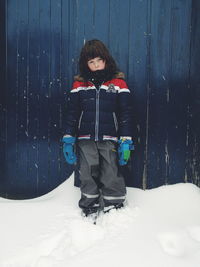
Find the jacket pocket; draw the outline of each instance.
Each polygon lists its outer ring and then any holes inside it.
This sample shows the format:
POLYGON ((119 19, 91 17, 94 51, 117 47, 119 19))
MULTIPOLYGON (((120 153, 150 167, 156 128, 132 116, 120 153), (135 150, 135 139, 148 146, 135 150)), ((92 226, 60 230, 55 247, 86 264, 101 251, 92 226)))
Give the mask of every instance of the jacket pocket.
POLYGON ((113 118, 116 131, 118 131, 118 123, 117 118, 115 112, 113 112, 113 118))
POLYGON ((82 119, 83 115, 83 111, 82 111, 80 116, 78 125, 78 129, 80 129, 82 119))

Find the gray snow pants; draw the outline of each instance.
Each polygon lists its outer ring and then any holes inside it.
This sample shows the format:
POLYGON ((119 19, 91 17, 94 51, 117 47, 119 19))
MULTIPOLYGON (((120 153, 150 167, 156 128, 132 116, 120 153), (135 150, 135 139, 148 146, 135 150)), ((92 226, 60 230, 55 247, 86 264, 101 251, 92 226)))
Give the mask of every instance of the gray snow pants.
POLYGON ((119 204, 124 202, 126 194, 126 189, 125 182, 123 177, 120 173, 118 168, 117 155, 117 143, 110 141, 97 141, 97 142, 89 140, 81 140, 76 144, 78 145, 79 171, 81 183, 81 198, 79 202, 79 208, 86 208, 100 205, 102 201, 104 206, 109 206, 115 204, 119 204))

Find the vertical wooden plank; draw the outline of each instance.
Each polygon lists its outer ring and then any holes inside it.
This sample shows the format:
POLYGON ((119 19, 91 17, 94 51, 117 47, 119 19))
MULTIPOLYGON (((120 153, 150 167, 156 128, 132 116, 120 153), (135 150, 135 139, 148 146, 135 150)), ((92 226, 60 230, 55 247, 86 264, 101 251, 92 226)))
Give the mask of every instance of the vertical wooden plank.
MULTIPOLYGON (((61 27, 61 81, 61 90, 62 88, 61 97, 60 123, 61 133, 60 140, 65 133, 65 121, 67 109, 66 105, 66 101, 67 95, 71 88, 73 79, 75 66, 76 62, 74 54, 75 54, 74 48, 75 44, 75 36, 76 32, 75 28, 76 8, 76 2, 71 0, 72 1, 63 1, 61 10, 62 14, 61 27)), ((61 179, 68 177, 72 173, 73 167, 68 165, 65 160, 63 155, 62 148, 62 142, 61 144, 60 151, 61 173, 61 179)))
POLYGON ((148 73, 149 65, 148 67, 149 47, 149 41, 150 33, 148 27, 149 19, 148 15, 149 9, 149 1, 148 0, 144 1, 130 1, 129 14, 129 19, 130 23, 128 31, 129 31, 129 38, 128 36, 129 47, 128 52, 129 50, 127 73, 129 86, 133 92, 133 115, 134 121, 133 123, 134 133, 135 150, 133 154, 132 159, 130 166, 131 168, 129 177, 131 177, 126 180, 128 185, 136 187, 145 188, 147 176, 147 137, 146 133, 148 129, 148 122, 147 118, 148 106, 148 73))
POLYGON ((28 91, 28 127, 27 131, 28 135, 29 152, 28 155, 29 159, 28 164, 28 176, 30 181, 32 181, 32 196, 36 196, 38 194, 39 172, 38 168, 39 164, 39 122, 40 110, 39 105, 40 93, 39 88, 40 90, 39 75, 39 54, 40 50, 39 33, 39 0, 34 1, 29 1, 29 25, 28 48, 29 46, 28 53, 28 85, 27 83, 28 91))
POLYGON ((190 56, 190 77, 188 87, 189 92, 188 95, 188 118, 187 141, 186 143, 187 147, 187 155, 186 168, 185 172, 186 176, 185 178, 186 182, 191 182, 199 186, 200 186, 200 135, 200 84, 199 70, 200 68, 200 17, 199 18, 200 10, 200 2, 196 0, 192 1, 191 24, 190 33, 191 31, 190 56))
MULTIPOLYGON (((129 57, 129 35, 130 33, 128 29, 129 29, 130 19, 131 13, 129 12, 130 10, 130 1, 128 0, 124 0, 126 1, 119 1, 119 5, 117 10, 121 11, 118 13, 119 17, 117 19, 115 23, 119 25, 118 32, 117 34, 119 39, 118 46, 118 58, 117 58, 120 69, 124 72, 127 77, 127 73, 128 69, 127 70, 128 64, 127 64, 129 57)), ((113 35, 112 39, 115 40, 115 38, 113 35)))
POLYGON ((61 15, 62 1, 58 0, 56 1, 51 1, 51 10, 50 25, 51 39, 50 62, 50 72, 49 95, 49 104, 50 114, 49 127, 48 144, 49 162, 50 160, 49 169, 49 191, 56 187, 59 183, 59 177, 61 169, 60 160, 60 140, 61 136, 59 136, 60 132, 59 121, 60 117, 60 113, 61 103, 60 104, 61 96, 61 19, 62 19, 61 15))
POLYGON ((17 169, 17 136, 18 114, 18 54, 18 39, 19 37, 18 32, 19 28, 18 5, 18 1, 16 0, 11 3, 9 0, 7 3, 7 12, 6 16, 7 30, 7 48, 6 46, 7 52, 6 56, 7 64, 7 89, 6 94, 7 116, 7 125, 6 129, 7 133, 6 138, 6 179, 7 177, 6 186, 7 190, 6 193, 7 197, 9 197, 11 189, 15 183, 16 179, 17 169))
POLYGON ((28 1, 23 0, 18 2, 18 14, 19 18, 18 23, 18 56, 18 70, 17 77, 18 87, 17 110, 17 117, 18 115, 17 124, 17 169, 15 185, 15 191, 16 195, 24 194, 26 197, 26 194, 29 195, 28 189, 30 185, 28 174, 28 159, 27 155, 28 151, 28 134, 27 130, 28 124, 27 126, 28 120, 28 90, 27 86, 28 74, 27 70, 28 50, 28 1), (23 181, 19 182, 19 177, 23 177, 23 181))
POLYGON ((129 54, 128 56, 129 48, 129 33, 130 15, 131 15, 129 11, 130 9, 130 5, 129 0, 122 1, 118 0, 115 1, 111 0, 110 3, 110 11, 109 32, 109 47, 111 52, 117 63, 124 73, 127 74, 127 69, 128 63, 127 65, 129 54))
POLYGON ((75 41, 75 35, 76 31, 75 26, 75 16, 76 9, 75 2, 71 0, 72 1, 64 1, 62 2, 61 15, 62 19, 61 20, 61 79, 62 87, 64 90, 64 94, 66 89, 70 89, 73 79, 73 66, 75 61, 73 53, 74 53, 75 41))
POLYGON ((39 59, 39 119, 38 117, 39 123, 39 132, 37 137, 38 139, 38 144, 39 148, 38 153, 38 164, 36 167, 39 173, 38 178, 39 176, 37 187, 38 193, 42 194, 46 192, 46 188, 49 188, 49 180, 45 178, 49 177, 49 169, 50 171, 49 164, 50 164, 49 157, 48 145, 49 127, 49 101, 50 93, 49 95, 50 72, 50 47, 51 43, 50 30, 50 21, 51 13, 50 4, 50 0, 39 1, 39 40, 40 44, 39 59))
POLYGON ((92 39, 92 38, 96 38, 102 41, 107 45, 108 45, 109 37, 109 25, 110 7, 110 1, 106 0, 100 0, 102 1, 95 0, 94 3, 94 23, 93 28, 94 26, 94 32, 93 36, 89 37, 92 39))
POLYGON ((119 42, 120 24, 122 16, 118 7, 120 3, 120 0, 115 0, 117 1, 110 0, 110 12, 109 31, 109 48, 113 57, 114 57, 117 63, 119 63, 119 42))
MULTIPOLYGON (((76 2, 76 9, 77 7, 76 14, 76 18, 74 18, 76 21, 76 55, 75 53, 76 63, 79 57, 80 51, 86 40, 93 39, 94 35, 94 2, 93 0, 89 0, 83 1, 85 0, 80 0, 76 2)), ((74 70, 77 72, 78 70, 79 69, 74 70)))
POLYGON ((170 61, 169 65, 170 71, 169 110, 168 116, 169 116, 168 142, 169 162, 169 177, 167 183, 171 184, 172 183, 183 182, 185 179, 186 146, 187 138, 187 120, 188 100, 187 98, 188 94, 189 72, 190 44, 190 33, 191 13, 192 1, 179 1, 175 0, 172 1, 171 20, 171 26, 170 61))
POLYGON ((163 1, 157 1, 152 1, 150 27, 151 27, 150 36, 151 40, 150 53, 149 87, 150 85, 149 106, 149 116, 148 125, 149 129, 148 134, 148 163, 147 184, 147 188, 157 187, 166 183, 169 177, 169 171, 168 140, 168 111, 169 79, 170 79, 169 75, 170 49, 169 51, 170 43, 170 19, 165 18, 170 18, 171 6, 171 2, 163 1))
POLYGON ((5 95, 6 89, 6 1, 1 1, 0 4, 0 40, 1 44, 0 55, 0 130, 0 168, 1 172, 0 177, 0 194, 1 198, 6 196, 5 192, 6 182, 6 172, 5 174, 6 166, 6 153, 5 155, 6 147, 6 93, 5 95))
POLYGON ((95 0, 89 0, 83 1, 85 0, 80 0, 80 5, 79 12, 80 10, 79 17, 79 21, 81 24, 79 25, 80 27, 82 23, 83 36, 83 39, 81 39, 81 35, 79 41, 80 48, 82 47, 83 43, 83 41, 90 39, 94 36, 94 23, 95 5, 95 0))

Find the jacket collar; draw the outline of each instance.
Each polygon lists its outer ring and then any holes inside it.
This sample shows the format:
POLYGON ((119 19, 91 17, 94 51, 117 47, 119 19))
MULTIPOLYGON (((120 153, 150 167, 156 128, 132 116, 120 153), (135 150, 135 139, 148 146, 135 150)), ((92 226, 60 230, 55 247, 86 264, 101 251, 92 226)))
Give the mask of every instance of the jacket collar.
MULTIPOLYGON (((117 72, 113 77, 113 79, 125 79, 125 76, 123 72, 117 72)), ((76 75, 75 77, 74 75, 74 81, 85 82, 84 78, 80 75, 76 75)))

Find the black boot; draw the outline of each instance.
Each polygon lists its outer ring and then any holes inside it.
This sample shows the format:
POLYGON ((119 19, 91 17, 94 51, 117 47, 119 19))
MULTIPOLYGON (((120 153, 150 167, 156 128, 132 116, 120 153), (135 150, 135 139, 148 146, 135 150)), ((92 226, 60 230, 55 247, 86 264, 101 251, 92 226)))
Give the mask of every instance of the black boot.
POLYGON ((99 206, 94 206, 92 207, 82 208, 83 216, 87 217, 91 215, 92 214, 94 214, 98 212, 99 210, 99 206))
POLYGON ((82 208, 82 216, 85 217, 91 222, 96 225, 97 219, 99 215, 100 210, 100 206, 99 205, 97 206, 98 205, 90 207, 84 208, 82 208))
POLYGON ((122 203, 118 203, 120 204, 114 204, 107 206, 105 206, 103 211, 105 212, 103 213, 107 213, 111 210, 115 209, 117 209, 115 210, 120 209, 124 207, 124 204, 122 203))

